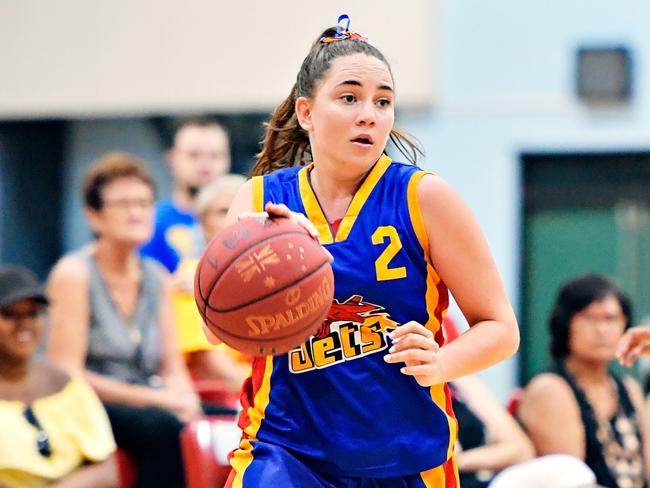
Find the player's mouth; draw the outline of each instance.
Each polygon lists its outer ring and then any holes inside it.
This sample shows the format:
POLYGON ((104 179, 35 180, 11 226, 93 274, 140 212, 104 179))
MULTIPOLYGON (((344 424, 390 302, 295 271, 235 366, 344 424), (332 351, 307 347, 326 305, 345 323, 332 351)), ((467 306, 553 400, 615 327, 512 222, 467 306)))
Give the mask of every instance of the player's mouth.
POLYGON ((372 137, 366 134, 361 134, 350 141, 356 146, 364 148, 372 147, 373 143, 374 143, 372 137))

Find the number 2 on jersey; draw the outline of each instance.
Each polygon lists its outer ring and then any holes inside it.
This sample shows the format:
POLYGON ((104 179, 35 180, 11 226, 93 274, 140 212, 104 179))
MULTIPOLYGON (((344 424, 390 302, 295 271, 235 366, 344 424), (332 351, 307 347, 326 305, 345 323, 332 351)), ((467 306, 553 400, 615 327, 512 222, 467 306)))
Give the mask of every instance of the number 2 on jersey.
POLYGON ((377 281, 393 280, 403 278, 407 276, 406 267, 403 266, 394 268, 389 267, 390 262, 403 247, 396 229, 392 226, 379 226, 372 235, 372 244, 377 245, 383 244, 387 237, 389 240, 388 245, 379 256, 375 262, 376 275, 377 281))

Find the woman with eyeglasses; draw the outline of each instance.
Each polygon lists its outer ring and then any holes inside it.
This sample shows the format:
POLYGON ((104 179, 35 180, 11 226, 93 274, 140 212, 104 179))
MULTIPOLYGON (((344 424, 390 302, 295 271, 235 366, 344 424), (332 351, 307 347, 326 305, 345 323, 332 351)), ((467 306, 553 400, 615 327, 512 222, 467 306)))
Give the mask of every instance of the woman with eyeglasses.
POLYGON ((631 307, 629 299, 613 281, 602 275, 586 275, 571 280, 561 288, 550 318, 551 352, 555 365, 551 372, 541 374, 533 379, 526 388, 517 414, 527 430, 539 454, 566 453, 582 459, 595 474, 599 486, 615 488, 647 488, 650 477, 650 445, 641 389, 635 380, 627 376, 623 377, 609 369, 610 362, 615 359, 617 345, 631 321, 631 307))
POLYGON ((113 455, 115 445, 108 419, 100 401, 93 390, 81 376, 72 376, 44 361, 36 360, 34 356, 43 333, 43 317, 48 301, 37 278, 27 269, 17 266, 0 267, 0 488, 70 487, 105 488, 117 486, 117 475, 113 455))
POLYGON ((86 216, 95 236, 94 241, 82 249, 62 258, 51 273, 48 288, 52 301, 48 355, 54 362, 71 371, 82 371, 105 404, 118 446, 130 453, 137 465, 137 487, 179 487, 184 485, 179 436, 185 422, 202 413, 200 403, 191 383, 177 344, 171 309, 169 278, 161 266, 149 259, 139 257, 139 247, 150 239, 153 227, 155 189, 153 180, 136 158, 127 154, 113 153, 104 157, 92 166, 86 175, 83 188, 86 216))

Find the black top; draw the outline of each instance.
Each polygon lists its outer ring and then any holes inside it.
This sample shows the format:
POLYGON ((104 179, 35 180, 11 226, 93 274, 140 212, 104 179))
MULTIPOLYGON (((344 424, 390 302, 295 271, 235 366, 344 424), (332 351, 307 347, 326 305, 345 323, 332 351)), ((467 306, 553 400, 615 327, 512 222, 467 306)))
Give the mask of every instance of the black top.
POLYGON ((577 384, 574 377, 568 372, 563 364, 555 368, 554 372, 563 378, 570 386, 578 403, 585 432, 585 462, 596 476, 599 485, 610 488, 647 488, 642 453, 642 445, 640 429, 636 411, 622 379, 612 372, 609 373, 616 385, 619 401, 618 411, 606 422, 599 422, 585 393, 577 384))
MULTIPOLYGON (((481 420, 458 396, 458 392, 450 383, 450 388, 452 391, 452 405, 455 416, 458 422, 458 439, 463 451, 464 451, 485 445, 487 441, 486 437, 485 426, 481 420)), ((487 487, 492 478, 494 473, 459 471, 460 481, 460 486, 464 488, 483 488, 487 487)))

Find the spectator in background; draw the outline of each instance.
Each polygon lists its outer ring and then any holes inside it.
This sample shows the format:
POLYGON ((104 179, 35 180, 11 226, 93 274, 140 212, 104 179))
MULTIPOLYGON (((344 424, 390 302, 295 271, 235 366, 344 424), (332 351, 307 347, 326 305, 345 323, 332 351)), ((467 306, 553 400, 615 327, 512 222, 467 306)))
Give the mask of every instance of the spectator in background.
MULTIPOLYGON (((173 299, 176 316, 180 346, 185 355, 192 376, 197 379, 212 379, 221 381, 229 391, 238 392, 250 370, 250 359, 222 343, 214 347, 206 339, 202 329, 202 320, 197 310, 193 292, 178 290, 173 293, 173 299)), ((221 177, 201 189, 196 199, 195 207, 206 242, 210 240, 225 227, 225 220, 229 207, 237 192, 247 179, 241 175, 229 174, 221 177)), ((199 259, 185 259, 178 270, 193 277, 199 259)))
POLYGON ((173 191, 171 199, 160 203, 156 208, 155 229, 150 241, 141 249, 141 253, 158 261, 166 267, 169 272, 173 274, 172 288, 190 292, 193 285, 193 277, 182 271, 177 272, 180 263, 185 259, 193 259, 198 257, 204 246, 205 242, 197 224, 195 204, 194 200, 201 188, 230 171, 230 153, 228 136, 224 128, 213 119, 192 118, 181 120, 178 124, 173 137, 173 145, 166 155, 173 181, 173 191))
POLYGON ((647 487, 650 473, 648 428, 643 408, 643 396, 639 385, 631 377, 622 377, 607 368, 615 356, 616 347, 631 319, 631 306, 627 297, 613 281, 602 275, 587 275, 570 280, 561 288, 550 319, 551 351, 555 364, 551 372, 538 375, 526 387, 518 411, 518 416, 527 430, 539 454, 564 453, 583 459, 595 474, 599 485, 606 487, 647 487))
POLYGON ((166 271, 152 260, 139 257, 138 248, 151 237, 155 191, 153 180, 133 156, 113 152, 95 163, 86 175, 83 189, 87 218, 96 238, 90 245, 61 259, 51 273, 48 290, 52 300, 48 354, 53 362, 72 372, 83 372, 105 404, 118 446, 130 453, 137 464, 138 487, 183 487, 183 472, 179 436, 183 423, 201 414, 199 399, 193 389, 178 347, 170 298, 170 287, 166 271))
POLYGON ((33 359, 43 332, 47 300, 38 279, 28 270, 17 266, 7 266, 0 269, 0 486, 11 488, 69 487, 86 488, 109 488, 117 485, 117 471, 113 456, 115 445, 106 413, 95 393, 80 375, 72 376, 44 361, 33 359))
MULTIPOLYGON (((510 413, 501 405, 477 375, 467 375, 449 383, 452 393, 452 407, 458 423, 458 438, 455 448, 455 453, 462 488, 589 488, 595 485, 595 476, 583 462, 574 456, 557 454, 534 458, 535 451, 531 441, 510 413)), ((442 324, 445 342, 452 342, 459 334, 453 320, 446 316, 442 324)))

